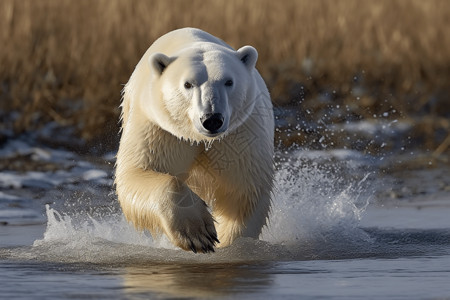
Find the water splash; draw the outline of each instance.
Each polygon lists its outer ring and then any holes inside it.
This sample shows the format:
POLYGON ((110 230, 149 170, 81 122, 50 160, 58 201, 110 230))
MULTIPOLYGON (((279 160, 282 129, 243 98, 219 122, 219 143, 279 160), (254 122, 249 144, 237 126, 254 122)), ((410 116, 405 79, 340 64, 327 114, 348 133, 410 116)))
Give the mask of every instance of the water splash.
POLYGON ((368 197, 364 192, 367 175, 355 181, 344 177, 342 167, 335 164, 327 165, 319 164, 303 159, 299 153, 279 164, 275 179, 276 183, 275 197, 268 227, 264 229, 260 240, 238 239, 232 246, 222 249, 211 255, 197 255, 177 249, 166 238, 154 239, 147 233, 137 231, 118 213, 111 212, 94 216, 87 214, 67 215, 47 206, 47 228, 42 240, 36 240, 31 250, 42 259, 58 260, 76 262, 106 262, 111 263, 137 261, 173 261, 220 262, 255 260, 278 260, 307 259, 347 252, 352 245, 360 243, 370 244, 370 238, 366 232, 357 227, 368 202, 368 197))
POLYGON ((118 243, 147 246, 153 247, 164 246, 163 244, 158 245, 149 235, 144 232, 137 232, 131 225, 127 223, 123 216, 113 215, 102 216, 98 220, 89 215, 85 216, 86 220, 79 220, 79 216, 72 216, 64 215, 46 205, 47 225, 46 231, 42 240, 38 240, 34 242, 34 246, 40 246, 47 243, 58 242, 67 244, 69 248, 76 248, 83 247, 96 240, 102 240, 114 243, 118 243))
POLYGON ((367 189, 370 173, 360 175, 360 179, 353 179, 345 178, 344 174, 355 172, 352 166, 349 170, 345 163, 320 164, 306 160, 300 154, 296 157, 290 157, 287 162, 281 163, 275 177, 276 186, 274 203, 268 227, 263 230, 261 239, 274 244, 285 245, 297 257, 302 254, 310 258, 321 256, 335 255, 340 256, 351 249, 357 247, 361 250, 371 246, 373 241, 367 233, 358 226, 370 199, 370 194, 367 189))

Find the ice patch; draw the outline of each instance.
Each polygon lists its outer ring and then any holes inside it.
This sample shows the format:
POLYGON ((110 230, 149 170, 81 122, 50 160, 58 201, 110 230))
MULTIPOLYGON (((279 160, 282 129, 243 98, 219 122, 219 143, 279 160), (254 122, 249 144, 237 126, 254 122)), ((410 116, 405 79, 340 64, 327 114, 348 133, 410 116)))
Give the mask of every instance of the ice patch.
POLYGON ((8 194, 1 191, 0 192, 0 200, 5 201, 13 201, 20 200, 21 198, 17 196, 8 194))
POLYGON ((368 136, 373 136, 377 135, 384 136, 397 136, 401 133, 405 132, 411 128, 411 124, 404 122, 398 122, 398 120, 389 121, 387 120, 363 120, 365 121, 352 122, 341 124, 334 124, 330 127, 334 129, 334 130, 338 130, 342 129, 349 134, 354 133, 363 133, 368 136))
POLYGON ((36 211, 31 209, 17 208, 10 208, 12 209, 4 210, 0 209, 0 220, 17 219, 35 219, 39 220, 39 215, 36 211))
POLYGON ((82 179, 87 181, 96 180, 102 179, 108 177, 108 173, 105 171, 103 170, 93 169, 91 170, 85 171, 82 175, 82 179))
POLYGON ((27 172, 23 174, 15 172, 4 172, 0 173, 0 187, 9 188, 11 187, 17 189, 24 187, 33 187, 45 189, 51 188, 60 185, 64 180, 62 176, 59 176, 66 172, 47 173, 49 172, 34 172, 27 172))

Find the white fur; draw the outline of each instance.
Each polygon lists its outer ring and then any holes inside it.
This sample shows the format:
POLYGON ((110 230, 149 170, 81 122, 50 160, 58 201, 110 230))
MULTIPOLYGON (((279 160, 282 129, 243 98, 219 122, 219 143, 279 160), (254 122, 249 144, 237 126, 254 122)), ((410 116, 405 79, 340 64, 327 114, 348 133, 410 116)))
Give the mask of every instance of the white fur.
POLYGON ((122 106, 122 134, 117 159, 115 183, 119 200, 126 218, 140 229, 147 229, 154 234, 164 232, 175 245, 187 250, 211 252, 217 236, 221 246, 229 245, 239 236, 258 237, 266 221, 270 209, 273 174, 273 133, 274 127, 273 112, 269 94, 261 77, 255 68, 257 53, 253 47, 246 46, 236 51, 219 39, 198 29, 186 28, 171 32, 161 37, 149 48, 137 66, 124 90, 122 106), (200 120, 206 113, 220 113, 224 117, 223 125, 217 133, 211 134, 204 129, 200 120))

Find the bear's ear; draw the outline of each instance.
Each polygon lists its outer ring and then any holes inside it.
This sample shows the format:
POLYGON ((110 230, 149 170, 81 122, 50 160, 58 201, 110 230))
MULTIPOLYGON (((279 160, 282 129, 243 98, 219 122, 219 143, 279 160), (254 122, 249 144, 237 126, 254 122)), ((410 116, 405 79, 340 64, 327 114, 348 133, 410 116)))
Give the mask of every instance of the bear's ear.
POLYGON ((149 57, 149 61, 148 61, 150 69, 154 71, 159 75, 161 75, 167 67, 172 61, 173 60, 169 57, 161 53, 154 53, 149 57))
POLYGON ((237 51, 239 59, 243 62, 246 67, 250 70, 254 68, 256 64, 258 56, 258 53, 256 49, 251 46, 245 46, 237 50, 237 51))

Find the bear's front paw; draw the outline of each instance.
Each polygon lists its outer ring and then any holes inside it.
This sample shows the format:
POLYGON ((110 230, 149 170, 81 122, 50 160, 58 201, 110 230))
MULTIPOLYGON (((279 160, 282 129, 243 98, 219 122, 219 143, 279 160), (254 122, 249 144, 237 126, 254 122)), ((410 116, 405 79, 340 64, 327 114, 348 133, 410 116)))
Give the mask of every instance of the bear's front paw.
POLYGON ((215 245, 219 242, 214 224, 214 220, 207 208, 207 204, 188 188, 184 187, 182 192, 176 194, 173 200, 173 206, 165 213, 168 213, 164 227, 166 233, 173 244, 187 251, 191 250, 195 253, 200 252, 204 253, 213 252, 215 245))

